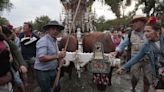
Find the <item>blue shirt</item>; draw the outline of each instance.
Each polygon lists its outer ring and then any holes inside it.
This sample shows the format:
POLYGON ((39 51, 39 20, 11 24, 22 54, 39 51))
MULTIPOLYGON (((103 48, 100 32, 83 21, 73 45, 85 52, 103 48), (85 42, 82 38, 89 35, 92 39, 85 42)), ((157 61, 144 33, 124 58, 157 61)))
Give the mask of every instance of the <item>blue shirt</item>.
POLYGON ((50 70, 54 70, 56 69, 58 64, 56 59, 51 61, 45 62, 43 62, 39 61, 39 58, 45 55, 57 55, 58 51, 59 51, 58 48, 57 44, 57 40, 53 38, 48 34, 47 34, 44 36, 37 42, 36 47, 36 60, 34 66, 35 69, 45 71, 50 70))
POLYGON ((126 46, 128 46, 129 42, 128 34, 127 36, 126 34, 123 40, 121 40, 120 44, 116 47, 116 51, 120 52, 124 52, 123 51, 126 46))

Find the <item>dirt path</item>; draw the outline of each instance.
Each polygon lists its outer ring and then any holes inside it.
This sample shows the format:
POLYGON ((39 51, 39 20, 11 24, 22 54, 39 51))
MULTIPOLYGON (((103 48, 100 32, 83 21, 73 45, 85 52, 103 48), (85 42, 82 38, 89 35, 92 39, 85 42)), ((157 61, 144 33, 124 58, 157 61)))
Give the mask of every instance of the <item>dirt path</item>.
MULTIPOLYGON (((65 75, 60 81, 61 81, 61 92, 130 92, 131 86, 130 79, 130 75, 128 74, 118 75, 114 73, 113 72, 112 82, 112 86, 107 86, 106 90, 104 91, 100 91, 98 90, 96 85, 93 83, 92 78, 92 74, 88 72, 82 72, 81 74, 81 78, 78 78, 77 75, 75 68, 72 75, 72 80, 69 80, 68 74, 66 72, 65 75)), ((26 91, 29 92, 40 92, 40 88, 37 85, 36 81, 31 81, 30 84, 32 86, 28 86, 26 91)), ((143 92, 142 86, 143 84, 141 80, 140 80, 136 88, 136 92, 143 92)), ((152 87, 149 92, 153 92, 153 91, 152 87)), ((17 90, 16 92, 18 92, 17 90)))
MULTIPOLYGON (((90 73, 86 72, 82 72, 81 74, 82 74, 81 78, 78 78, 77 75, 76 71, 73 72, 72 80, 70 80, 68 79, 68 75, 66 74, 64 75, 66 76, 61 79, 61 84, 62 88, 61 92, 130 92, 131 87, 130 80, 130 75, 128 74, 118 75, 114 73, 113 72, 112 82, 112 86, 108 86, 105 91, 99 91, 96 86, 93 82, 92 79, 92 75, 90 73)), ((143 84, 141 80, 140 79, 138 86, 137 84, 136 92, 143 92, 142 88, 142 84, 143 84)), ((151 90, 153 90, 151 87, 150 92, 154 92, 151 90)))

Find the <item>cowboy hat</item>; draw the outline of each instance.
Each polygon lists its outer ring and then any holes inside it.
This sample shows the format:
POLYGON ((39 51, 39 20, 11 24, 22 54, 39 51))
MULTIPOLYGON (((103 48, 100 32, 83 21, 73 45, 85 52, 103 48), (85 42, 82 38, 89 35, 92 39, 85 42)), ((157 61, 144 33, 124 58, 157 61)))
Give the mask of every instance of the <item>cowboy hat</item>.
POLYGON ((56 21, 54 20, 55 21, 51 21, 42 27, 44 28, 42 29, 46 30, 50 27, 55 27, 59 28, 59 32, 60 31, 64 29, 64 26, 60 24, 56 21))
POLYGON ((136 15, 135 17, 134 15, 131 21, 131 23, 135 22, 136 20, 140 20, 146 23, 147 21, 146 17, 140 15, 136 15))

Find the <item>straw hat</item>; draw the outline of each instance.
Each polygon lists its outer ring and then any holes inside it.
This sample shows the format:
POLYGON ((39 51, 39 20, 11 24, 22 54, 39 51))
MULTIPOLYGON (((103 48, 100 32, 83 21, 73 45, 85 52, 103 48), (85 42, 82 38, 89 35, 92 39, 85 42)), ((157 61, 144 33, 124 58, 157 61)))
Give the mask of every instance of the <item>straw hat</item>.
POLYGON ((136 20, 140 20, 146 23, 147 21, 146 17, 140 15, 136 15, 136 17, 135 15, 131 21, 131 23, 135 22, 136 20))

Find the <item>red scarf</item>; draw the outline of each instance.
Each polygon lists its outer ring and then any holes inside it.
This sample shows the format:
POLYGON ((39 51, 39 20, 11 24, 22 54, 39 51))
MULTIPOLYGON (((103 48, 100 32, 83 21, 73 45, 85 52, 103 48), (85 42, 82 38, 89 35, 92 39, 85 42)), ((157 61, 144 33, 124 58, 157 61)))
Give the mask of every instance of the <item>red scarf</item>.
POLYGON ((6 50, 6 46, 4 42, 2 41, 0 41, 0 54, 5 48, 6 50))
POLYGON ((25 37, 31 37, 32 36, 32 32, 31 31, 27 31, 26 33, 25 31, 25 37))

